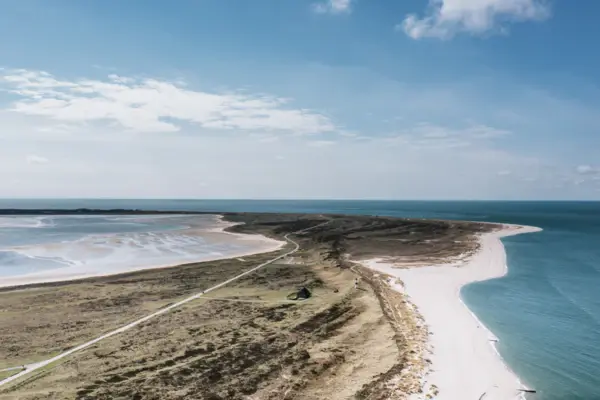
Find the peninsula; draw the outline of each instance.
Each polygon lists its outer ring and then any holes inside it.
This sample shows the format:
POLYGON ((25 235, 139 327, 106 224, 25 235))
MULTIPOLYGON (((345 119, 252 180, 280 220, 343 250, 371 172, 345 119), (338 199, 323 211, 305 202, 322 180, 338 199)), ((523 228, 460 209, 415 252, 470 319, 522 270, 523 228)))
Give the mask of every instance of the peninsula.
MULTIPOLYGON (((197 399, 364 399, 453 398, 455 387, 446 381, 468 373, 479 356, 490 367, 488 375, 483 371, 485 385, 497 383, 516 393, 522 388, 497 356, 491 357, 484 350, 470 354, 449 353, 441 338, 432 349, 432 340, 463 333, 479 343, 486 333, 471 332, 474 321, 454 291, 466 282, 501 275, 504 255, 498 236, 527 230, 486 223, 337 215, 221 213, 223 231, 233 235, 263 235, 273 247, 232 258, 67 281, 40 282, 0 288, 0 399, 72 398, 197 399), (311 295, 306 301, 291 300, 290 294, 305 288, 311 295), (488 271, 481 258, 499 260, 500 270, 488 271), (448 357, 466 358, 455 370, 448 370, 448 357), (447 336, 441 325, 455 326, 447 336), (463 278, 450 278, 456 270, 463 278), (452 312, 442 319, 438 314, 452 312)), ((63 210, 60 215, 160 214, 165 212, 132 210, 63 210)), ((49 215, 57 210, 0 210, 0 215, 49 215)), ((479 381, 470 391, 474 393, 483 390, 479 381)))

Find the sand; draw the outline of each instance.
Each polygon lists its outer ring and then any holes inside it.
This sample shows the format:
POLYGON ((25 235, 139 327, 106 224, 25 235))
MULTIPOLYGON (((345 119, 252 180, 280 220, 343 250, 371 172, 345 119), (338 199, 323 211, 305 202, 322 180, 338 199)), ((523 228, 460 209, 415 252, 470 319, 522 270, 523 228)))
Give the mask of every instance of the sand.
POLYGON ((471 312, 462 301, 460 295, 461 287, 469 283, 500 277, 507 273, 506 254, 500 238, 521 233, 538 232, 539 228, 510 225, 505 225, 503 230, 480 235, 480 249, 469 259, 455 264, 404 269, 380 259, 374 259, 362 262, 368 267, 399 278, 405 285, 393 285, 397 290, 404 291, 416 307, 428 326, 430 332, 428 345, 430 353, 431 368, 424 377, 423 395, 414 396, 413 399, 425 399, 427 394, 440 390, 435 400, 457 400, 470 399, 503 400, 517 399, 523 395, 519 389, 526 388, 504 362, 493 345, 497 339, 471 312))
MULTIPOLYGON (((196 234, 201 236, 208 242, 218 243, 229 242, 246 242, 251 245, 247 250, 216 255, 208 254, 199 256, 197 260, 186 261, 183 263, 205 262, 226 259, 233 259, 261 253, 268 253, 282 248, 287 243, 257 234, 245 234, 226 232, 226 228, 237 225, 236 223, 224 221, 221 215, 215 215, 215 221, 212 227, 197 228, 193 226, 184 230, 189 234, 196 234)), ((71 267, 59 268, 48 271, 16 276, 0 277, 0 287, 8 287, 44 283, 69 281, 94 277, 113 275, 149 269, 174 267, 179 266, 183 262, 177 262, 168 264, 138 265, 129 265, 125 264, 117 266, 107 273, 97 269, 86 270, 78 267, 71 267)))

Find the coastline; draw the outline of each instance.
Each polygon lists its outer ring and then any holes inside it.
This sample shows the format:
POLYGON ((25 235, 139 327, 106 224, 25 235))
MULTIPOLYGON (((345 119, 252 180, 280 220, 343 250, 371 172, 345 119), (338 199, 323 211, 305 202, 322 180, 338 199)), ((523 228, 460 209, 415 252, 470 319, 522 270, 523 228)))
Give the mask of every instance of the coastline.
POLYGON ((446 264, 424 267, 408 268, 378 259, 362 261, 365 266, 400 279, 404 283, 392 286, 407 295, 418 313, 423 317, 429 331, 427 351, 422 357, 431 361, 428 370, 423 372, 423 393, 410 398, 414 400, 426 399, 427 394, 438 393, 434 398, 438 400, 476 399, 497 400, 507 400, 523 398, 524 394, 520 389, 528 389, 502 359, 495 346, 497 339, 489 329, 482 324, 464 302, 461 295, 461 288, 468 284, 504 276, 507 272, 506 251, 500 238, 525 233, 540 232, 541 228, 502 224, 502 229, 480 235, 478 239, 480 246, 477 252, 459 264, 446 264))
POLYGON ((215 235, 225 235, 230 238, 236 238, 236 240, 242 240, 257 241, 256 246, 250 250, 226 254, 218 256, 213 255, 203 258, 197 260, 164 264, 125 267, 121 270, 108 273, 100 273, 96 271, 86 272, 75 271, 68 267, 55 269, 47 272, 39 272, 23 275, 16 276, 0 277, 0 288, 16 287, 40 284, 51 283, 67 282, 91 278, 110 276, 142 271, 145 270, 177 267, 181 265, 245 257, 257 254, 273 252, 282 248, 287 242, 274 239, 258 234, 245 234, 225 231, 227 229, 240 223, 224 221, 224 215, 216 214, 212 214, 215 218, 215 226, 210 228, 204 228, 200 229, 188 226, 180 230, 183 231, 190 231, 197 230, 200 234, 204 233, 207 238, 215 235))
MULTIPOLYGON (((7 390, 21 396, 60 392, 65 397, 128 397, 131 393, 171 395, 171 379, 154 379, 159 364, 166 378, 175 376, 183 397, 244 398, 248 396, 271 398, 295 397, 340 400, 349 398, 408 399, 422 398, 423 374, 429 368, 428 325, 405 295, 400 281, 356 265, 355 261, 384 255, 389 260, 410 260, 413 266, 463 261, 478 250, 476 236, 502 226, 493 224, 370 216, 258 213, 215 213, 201 221, 190 217, 185 236, 201 235, 205 240, 193 240, 187 253, 192 262, 197 255, 221 254, 254 248, 258 239, 298 236, 297 241, 276 252, 212 262, 190 264, 115 275, 112 270, 123 267, 122 257, 111 257, 112 262, 92 265, 109 276, 66 282, 33 285, 4 289, 0 317, 3 333, 0 343, 0 357, 7 367, 35 364, 62 354, 71 358, 70 350, 103 336, 106 340, 91 355, 47 366, 56 373, 43 374, 7 390), (288 295, 302 286, 314 293, 309 300, 289 305, 288 295), (204 248, 205 242, 229 241, 241 244, 204 248), (281 258, 292 251, 293 245, 301 251, 289 261, 281 258), (139 323, 139 329, 120 335, 133 321, 139 323), (213 287, 220 290, 201 301, 195 301, 213 287), (249 362, 249 368, 230 368, 249 362), (150 383, 141 388, 141 380, 150 383), (356 291, 356 277, 361 283, 356 291), (115 332, 112 339, 105 334, 115 332)), ((179 259, 151 258, 154 253, 136 252, 138 265, 171 262, 179 259)), ((437 388, 432 384, 426 399, 437 398, 437 388)), ((98 241, 114 243, 110 237, 98 241)))

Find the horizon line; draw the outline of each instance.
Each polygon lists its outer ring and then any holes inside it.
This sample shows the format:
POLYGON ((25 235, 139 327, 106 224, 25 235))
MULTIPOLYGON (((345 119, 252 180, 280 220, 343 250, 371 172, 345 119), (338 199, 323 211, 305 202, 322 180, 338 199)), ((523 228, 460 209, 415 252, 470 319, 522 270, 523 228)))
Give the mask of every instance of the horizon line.
POLYGON ((600 199, 414 199, 370 198, 170 198, 166 197, 162 198, 144 197, 124 197, 122 198, 116 197, 21 197, 0 197, 0 201, 17 201, 21 200, 26 201, 42 201, 46 200, 55 201, 279 201, 283 202, 290 201, 342 201, 346 202, 357 201, 396 202, 600 202, 600 199))

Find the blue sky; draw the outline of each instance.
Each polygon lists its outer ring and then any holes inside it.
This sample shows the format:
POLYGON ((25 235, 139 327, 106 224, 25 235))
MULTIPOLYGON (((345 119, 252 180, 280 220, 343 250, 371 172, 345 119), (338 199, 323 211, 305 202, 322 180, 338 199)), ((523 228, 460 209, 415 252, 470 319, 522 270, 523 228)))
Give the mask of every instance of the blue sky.
POLYGON ((181 0, 174 2, 152 0, 104 1, 36 0, 4 0, 0 8, 0 120, 0 180, 0 197, 302 198, 469 199, 600 199, 600 53, 594 50, 600 27, 595 21, 600 5, 597 1, 533 0, 181 0))

